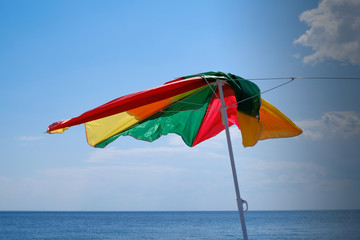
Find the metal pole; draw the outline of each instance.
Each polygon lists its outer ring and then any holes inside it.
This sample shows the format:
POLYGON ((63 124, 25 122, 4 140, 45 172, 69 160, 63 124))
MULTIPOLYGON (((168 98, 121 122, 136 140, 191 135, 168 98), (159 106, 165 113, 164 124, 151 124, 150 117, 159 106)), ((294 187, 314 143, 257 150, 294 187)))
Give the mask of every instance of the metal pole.
POLYGON ((248 240, 247 232, 246 227, 243 208, 242 200, 240 196, 240 192, 238 182, 235 164, 234 159, 233 151, 231 141, 229 129, 228 119, 226 110, 227 106, 225 104, 223 91, 222 86, 223 82, 219 80, 218 79, 217 83, 220 95, 221 105, 221 109, 220 107, 221 112, 222 120, 225 127, 226 136, 227 140, 228 148, 230 159, 232 170, 234 184, 235 188, 237 205, 238 206, 238 210, 240 217, 241 225, 242 229, 243 237, 244 240, 248 240))

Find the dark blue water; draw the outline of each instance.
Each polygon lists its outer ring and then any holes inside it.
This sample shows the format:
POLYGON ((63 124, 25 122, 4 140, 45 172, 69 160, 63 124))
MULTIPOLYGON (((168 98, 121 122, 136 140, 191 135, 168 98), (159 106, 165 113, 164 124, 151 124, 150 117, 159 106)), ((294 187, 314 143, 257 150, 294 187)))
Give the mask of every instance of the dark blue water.
MULTIPOLYGON (((21 240, 70 239, 75 240, 80 239, 84 240, 131 239, 206 239, 242 239, 239 217, 237 212, 0 212, 0 240, 21 240)), ((258 240, 304 239, 325 240, 335 239, 360 240, 360 210, 347 210, 345 211, 251 211, 245 213, 249 239, 258 240)))

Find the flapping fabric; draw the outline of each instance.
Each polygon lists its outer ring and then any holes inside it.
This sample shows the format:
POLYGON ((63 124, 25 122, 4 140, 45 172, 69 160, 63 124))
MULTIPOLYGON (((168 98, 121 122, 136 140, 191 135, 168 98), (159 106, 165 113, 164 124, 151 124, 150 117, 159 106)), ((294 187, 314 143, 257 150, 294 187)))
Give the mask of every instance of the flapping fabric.
MULTIPOLYGON (((205 88, 200 86, 200 88, 186 92, 187 93, 180 94, 168 99, 163 100, 152 103, 136 108, 107 117, 85 123, 85 127, 87 136, 88 143, 92 146, 101 147, 105 146, 119 137, 118 133, 124 133, 121 135, 131 135, 139 139, 151 141, 151 139, 155 139, 155 135, 151 138, 147 139, 138 134, 133 135, 131 134, 125 134, 124 131, 137 124, 144 123, 144 120, 152 117, 153 119, 155 114, 173 103, 178 101, 183 98, 203 89, 205 88)), ((148 131, 147 136, 152 135, 152 133, 148 131)), ((142 132, 144 134, 144 128, 142 132)))
POLYGON ((106 117, 140 107, 148 104, 171 98, 172 97, 183 93, 207 85, 201 77, 194 77, 184 80, 182 77, 170 83, 168 83, 158 87, 127 95, 116 99, 109 102, 92 110, 88 111, 77 117, 73 118, 69 120, 65 120, 54 123, 48 127, 48 133, 57 133, 62 132, 68 128, 72 126, 82 124, 91 121, 106 117))
POLYGON ((261 134, 259 139, 262 140, 273 138, 278 138, 291 137, 296 136, 302 133, 302 130, 297 126, 286 116, 279 110, 271 104, 263 99, 262 98, 262 102, 260 112, 260 119, 263 124, 264 128, 261 134))
POLYGON ((202 90, 180 101, 176 102, 168 107, 161 110, 152 115, 144 121, 140 122, 127 130, 121 132, 109 139, 95 146, 98 147, 103 147, 117 138, 117 137, 129 135, 135 137, 133 138, 149 141, 153 141, 157 139, 162 135, 166 135, 169 133, 175 133, 181 136, 188 146, 192 146, 192 143, 196 135, 208 105, 209 98, 211 98, 212 94, 211 88, 203 88, 202 90))
POLYGON ((301 133, 300 129, 288 118, 272 105, 261 98, 259 88, 253 83, 235 75, 218 72, 208 72, 200 74, 183 77, 166 83, 161 86, 118 98, 72 119, 56 122, 48 127, 48 133, 60 133, 72 126, 80 124, 85 124, 87 140, 91 146, 103 148, 120 136, 132 136, 137 139, 148 141, 154 141, 162 135, 173 133, 180 135, 188 146, 194 146, 220 133, 224 128, 220 112, 221 103, 219 99, 219 93, 216 82, 221 81, 225 82, 223 86, 224 98, 227 110, 229 126, 236 124, 241 131, 244 147, 256 145, 258 140, 272 138, 296 136, 301 133))

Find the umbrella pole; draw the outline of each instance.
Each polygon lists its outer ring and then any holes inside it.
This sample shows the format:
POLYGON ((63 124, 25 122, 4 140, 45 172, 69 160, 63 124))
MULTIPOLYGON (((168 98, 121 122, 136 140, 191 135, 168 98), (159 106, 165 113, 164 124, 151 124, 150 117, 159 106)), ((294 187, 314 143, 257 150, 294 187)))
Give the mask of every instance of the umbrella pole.
POLYGON ((247 232, 246 227, 243 208, 242 200, 240 196, 240 192, 239 188, 238 181, 235 164, 233 152, 230 135, 229 128, 228 119, 226 110, 227 106, 225 104, 223 91, 222 86, 223 82, 219 80, 217 83, 219 89, 221 104, 221 114, 223 123, 225 127, 228 149, 230 159, 232 170, 234 184, 235 188, 237 205, 240 218, 243 236, 243 240, 248 240, 247 232))

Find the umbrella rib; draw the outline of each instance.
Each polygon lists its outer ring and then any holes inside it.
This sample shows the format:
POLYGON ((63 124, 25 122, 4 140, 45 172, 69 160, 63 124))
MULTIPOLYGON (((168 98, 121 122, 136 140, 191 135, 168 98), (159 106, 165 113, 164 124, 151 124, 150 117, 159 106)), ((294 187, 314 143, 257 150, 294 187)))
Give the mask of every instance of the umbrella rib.
MULTIPOLYGON (((189 102, 182 100, 172 100, 171 98, 167 98, 173 103, 171 104, 178 103, 183 103, 198 106, 205 106, 205 104, 201 104, 197 103, 189 102)), ((202 110, 191 110, 175 111, 167 111, 161 110, 161 112, 176 112, 193 111, 204 111, 202 110)), ((192 96, 201 92, 202 91, 203 91, 207 88, 204 88, 199 91, 192 94, 184 98, 186 98, 190 96, 192 96)), ((204 80, 207 82, 210 88, 216 96, 216 94, 214 90, 211 85, 211 84, 208 83, 208 81, 204 80)), ((217 109, 217 110, 219 109, 211 106, 208 106, 207 109, 210 108, 217 109)))
MULTIPOLYGON (((207 79, 207 77, 213 78, 217 80, 222 77, 215 76, 217 77, 208 76, 201 74, 200 76, 207 84, 210 88, 217 99, 220 99, 216 92, 212 87, 212 85, 216 85, 216 83, 211 84, 207 79)), ((177 102, 195 105, 200 106, 205 106, 205 104, 200 104, 188 102, 181 100, 175 100, 177 101, 173 101, 173 103, 177 103, 177 102)), ((208 106, 206 110, 207 111, 212 112, 221 110, 219 109, 221 108, 210 106, 208 106)), ((159 110, 162 112, 177 112, 196 111, 205 111, 203 110, 191 110, 173 111, 169 111, 159 110)), ((227 107, 230 108, 232 108, 237 105, 237 104, 252 98, 253 97, 250 97, 234 104, 233 104, 227 107)), ((227 78, 234 82, 239 89, 241 89, 241 87, 231 78, 226 74, 227 78)), ((194 94, 201 92, 200 91, 195 93, 194 94)), ((256 95, 257 96, 252 96, 254 97, 258 96, 256 95)), ((202 91, 203 90, 205 89, 200 90, 202 91)))
POLYGON ((225 73, 226 76, 240 89, 238 90, 242 90, 242 89, 235 80, 231 78, 228 74, 225 73))
POLYGON ((221 109, 217 107, 208 106, 208 108, 207 109, 197 110, 188 110, 172 111, 168 111, 160 110, 160 112, 184 112, 193 111, 191 112, 202 111, 213 112, 218 111, 221 109))
POLYGON ((201 78, 203 78, 205 82, 206 82, 213 92, 217 99, 220 99, 218 95, 217 95, 215 91, 211 86, 211 85, 206 78, 207 77, 203 74, 202 73, 201 78))

